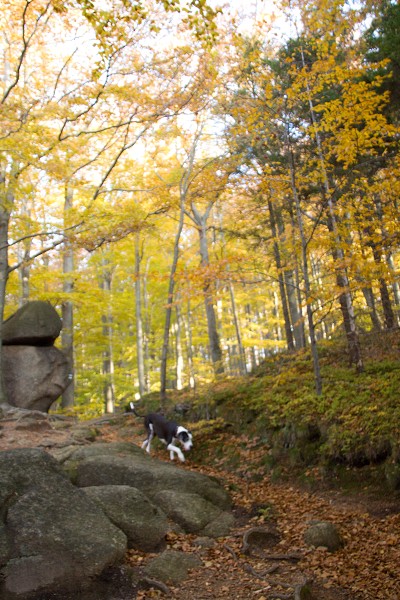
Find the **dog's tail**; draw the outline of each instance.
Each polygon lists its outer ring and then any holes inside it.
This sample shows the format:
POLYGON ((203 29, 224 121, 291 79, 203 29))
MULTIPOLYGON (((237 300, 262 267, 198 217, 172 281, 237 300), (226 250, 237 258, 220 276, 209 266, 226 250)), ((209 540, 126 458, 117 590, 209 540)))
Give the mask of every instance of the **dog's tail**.
POLYGON ((142 415, 140 414, 136 411, 134 403, 131 401, 128 406, 129 406, 129 412, 133 412, 137 417, 141 418, 145 418, 145 415, 142 415))

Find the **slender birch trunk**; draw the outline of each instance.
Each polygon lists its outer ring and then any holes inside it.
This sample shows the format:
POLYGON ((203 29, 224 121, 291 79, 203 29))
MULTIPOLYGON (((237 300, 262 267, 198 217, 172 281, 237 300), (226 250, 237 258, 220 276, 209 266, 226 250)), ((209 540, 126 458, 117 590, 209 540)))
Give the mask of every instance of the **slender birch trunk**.
MULTIPOLYGON (((30 264, 29 260, 32 243, 32 239, 29 237, 22 242, 21 250, 17 251, 18 259, 20 266, 18 269, 18 276, 20 283, 21 294, 19 300, 19 306, 21 307, 29 301, 30 289, 29 281, 30 275, 30 264)), ((27 218, 29 223, 31 215, 31 210, 26 199, 24 199, 20 211, 22 218, 27 218)), ((29 233, 30 226, 28 230, 29 233)))
POLYGON ((239 364, 239 370, 241 375, 247 374, 246 361, 240 325, 236 303, 233 285, 231 281, 229 283, 229 289, 232 311, 232 313, 238 346, 239 364))
POLYGON ((294 275, 293 270, 285 270, 284 275, 285 286, 288 300, 288 304, 293 330, 293 334, 296 350, 305 347, 305 340, 303 322, 302 316, 299 307, 296 294, 296 286, 294 282, 294 275))
POLYGON ((140 242, 140 235, 138 232, 135 237, 135 302, 136 324, 136 336, 137 358, 138 379, 139 385, 139 392, 140 396, 144 395, 146 387, 143 339, 144 338, 143 331, 142 303, 141 282, 141 265, 140 242))
MULTIPOLYGON (((216 315, 214 306, 213 287, 213 282, 206 276, 203 288, 205 306, 207 321, 208 336, 211 356, 215 374, 218 375, 223 373, 224 369, 222 359, 222 353, 218 331, 216 315)), ((205 214, 201 216, 196 209, 192 206, 199 227, 198 227, 200 246, 201 266, 206 269, 209 265, 209 256, 206 231, 206 226, 209 210, 206 210, 205 214)), ((211 210, 211 205, 208 206, 211 210)))
POLYGON ((163 342, 161 357, 160 376, 160 397, 161 405, 164 406, 166 398, 167 374, 167 366, 170 330, 172 315, 172 305, 174 294, 176 272, 179 259, 179 244, 184 223, 184 208, 186 193, 186 186, 185 184, 181 186, 180 203, 180 210, 178 226, 175 237, 172 262, 170 270, 165 318, 163 342))
POLYGON ((179 184, 179 220, 174 242, 173 255, 169 278, 163 341, 160 370, 160 398, 161 406, 165 406, 166 396, 167 374, 167 366, 170 330, 172 314, 172 304, 174 296, 175 282, 175 278, 180 254, 179 249, 179 245, 184 223, 185 211, 185 205, 192 175, 197 145, 202 129, 200 128, 195 137, 189 153, 187 167, 185 168, 179 184))
POLYGON ((148 281, 148 273, 150 265, 150 257, 146 262, 146 266, 144 275, 143 286, 143 291, 144 321, 144 349, 145 371, 145 389, 146 393, 149 393, 151 388, 150 373, 149 375, 150 367, 150 348, 149 348, 151 333, 150 317, 149 304, 149 296, 147 283, 148 281))
POLYGON ((8 254, 8 243, 10 215, 15 202, 14 191, 14 187, 17 176, 17 166, 13 164, 9 175, 7 178, 5 165, 1 165, 0 178, 0 404, 7 402, 7 399, 4 385, 3 374, 2 330, 2 326, 4 318, 6 291, 7 282, 9 273, 8 254))
MULTIPOLYGON (((62 305, 62 320, 63 324, 61 333, 62 349, 68 359, 70 367, 70 382, 68 386, 64 391, 62 395, 61 405, 63 408, 72 407, 74 403, 75 382, 74 375, 74 363, 73 350, 74 346, 73 331, 73 304, 71 300, 65 300, 62 305)), ((72 275, 74 268, 74 255, 72 245, 67 239, 64 244, 63 257, 63 273, 64 277, 63 284, 63 291, 67 296, 71 294, 73 290, 73 280, 72 275)), ((73 194, 71 190, 66 189, 65 193, 64 212, 64 226, 68 218, 68 212, 72 209, 73 199, 73 194)))
POLYGON ((104 376, 104 382, 103 391, 105 410, 106 413, 113 413, 115 409, 115 395, 114 372, 113 345, 112 311, 110 299, 112 284, 112 273, 107 269, 108 261, 104 259, 102 260, 103 272, 101 282, 101 286, 107 298, 107 308, 106 313, 102 315, 103 329, 103 335, 106 340, 106 347, 103 353, 103 361, 102 372, 104 376))
POLYGON ((268 197, 268 207, 269 211, 271 232, 273 237, 273 245, 275 262, 278 274, 278 279, 284 323, 287 346, 289 351, 294 351, 294 343, 291 325, 290 318, 283 271, 279 245, 278 242, 278 235, 274 209, 271 201, 268 197))
POLYGON ((375 299, 372 289, 370 287, 362 286, 362 292, 364 296, 366 304, 368 308, 373 330, 377 331, 381 331, 381 325, 376 308, 375 299))
POLYGON ((322 380, 320 368, 319 357, 314 325, 313 314, 311 303, 312 301, 307 248, 307 242, 304 230, 303 219, 296 182, 294 160, 292 151, 289 144, 289 135, 287 131, 287 139, 289 156, 290 176, 291 187, 296 210, 297 222, 300 235, 302 259, 302 268, 305 292, 305 299, 310 342, 314 373, 315 387, 317 396, 322 395, 322 380))
POLYGON ((176 334, 176 390, 183 390, 183 384, 184 362, 182 346, 182 316, 180 306, 178 302, 176 305, 176 328, 175 326, 176 334))
POLYGON ((187 303, 186 317, 184 320, 186 342, 189 377, 189 386, 191 389, 195 389, 196 385, 193 357, 193 352, 192 329, 192 320, 190 300, 187 303))

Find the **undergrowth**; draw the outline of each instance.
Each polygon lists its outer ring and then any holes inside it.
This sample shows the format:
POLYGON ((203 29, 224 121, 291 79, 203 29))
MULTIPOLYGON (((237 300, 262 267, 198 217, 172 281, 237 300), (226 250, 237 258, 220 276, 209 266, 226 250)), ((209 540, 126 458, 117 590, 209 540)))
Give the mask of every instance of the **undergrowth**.
POLYGON ((270 467, 287 458, 294 464, 306 466, 317 464, 326 466, 339 464, 359 467, 384 461, 400 462, 400 405, 399 401, 400 379, 400 332, 393 332, 378 338, 366 338, 363 343, 365 358, 365 371, 359 375, 349 363, 345 345, 341 342, 323 343, 320 350, 323 391, 321 396, 316 395, 310 352, 285 353, 268 358, 253 374, 245 377, 220 379, 206 389, 171 395, 171 402, 186 402, 192 405, 191 418, 200 423, 208 422, 206 438, 214 424, 221 432, 221 421, 236 435, 248 432, 262 440, 265 445, 265 464, 270 467), (203 408, 206 403, 209 416, 205 422, 203 408))

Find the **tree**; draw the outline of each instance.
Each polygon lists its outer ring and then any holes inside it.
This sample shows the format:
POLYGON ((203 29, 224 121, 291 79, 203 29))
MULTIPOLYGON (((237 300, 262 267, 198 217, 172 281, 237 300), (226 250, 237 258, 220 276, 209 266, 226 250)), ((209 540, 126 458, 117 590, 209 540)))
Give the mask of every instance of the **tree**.
POLYGON ((371 12, 373 17, 370 25, 364 34, 363 39, 364 45, 362 49, 371 67, 371 72, 368 76, 368 81, 378 76, 385 75, 380 84, 380 93, 389 92, 389 101, 385 109, 390 119, 398 123, 399 115, 400 87, 400 4, 387 0, 374 4, 371 12))
MULTIPOLYGON (((108 154, 108 163, 103 162, 103 171, 94 187, 92 201, 96 200, 121 157, 134 146, 151 124, 179 109, 180 102, 174 94, 167 99, 169 92, 167 85, 152 98, 147 95, 145 105, 148 113, 138 116, 138 109, 149 89, 144 86, 141 100, 132 95, 132 70, 128 69, 119 70, 127 57, 134 58, 133 70, 140 71, 141 83, 144 84, 144 53, 132 53, 132 49, 143 31, 150 37, 157 33, 158 7, 167 13, 181 12, 180 2, 162 0, 156 2, 153 14, 140 2, 133 5, 125 0, 114 3, 112 7, 99 10, 96 3, 83 0, 71 0, 61 6, 58 1, 27 0, 7 1, 3 7, 1 24, 4 32, 4 76, 1 97, 3 119, 0 125, 0 135, 3 141, 0 169, 0 324, 3 319, 6 285, 9 271, 8 260, 8 232, 19 180, 25 170, 50 164, 52 153, 61 146, 77 140, 83 135, 88 140, 97 139, 94 162, 103 154, 108 154), (77 46, 71 53, 68 37, 75 27, 84 44, 76 38, 77 46), (91 53, 89 78, 83 68, 76 68, 88 62, 79 59, 84 51, 91 53), (123 99, 130 110, 115 111, 117 101, 123 99), (67 79, 73 63, 75 67, 75 79, 67 79), (89 35, 88 24, 97 41, 95 45, 89 35), (129 88, 131 95, 129 102, 124 97, 129 88), (54 37, 56 33, 57 46, 54 52, 54 37), (117 73, 121 80, 115 85, 117 73), (40 72, 45 67, 46 76, 40 72)), ((213 38, 215 31, 213 19, 217 13, 204 2, 190 2, 184 9, 184 22, 203 40, 213 38)), ((179 84, 180 100, 184 105, 191 96, 190 85, 186 85, 186 92, 179 84)), ((158 63, 160 76, 164 77, 164 66, 158 63)), ((0 384, 0 400, 5 400, 4 391, 0 384)), ((153 51, 148 62, 152 62, 153 51)))
POLYGON ((209 348, 215 374, 219 375, 224 372, 222 351, 218 331, 216 314, 214 306, 214 281, 211 268, 207 232, 208 221, 212 210, 219 197, 224 190, 230 173, 229 167, 222 158, 203 160, 197 166, 197 171, 192 183, 189 205, 185 212, 196 228, 199 236, 200 263, 203 275, 203 291, 207 322, 209 348), (199 204, 196 202, 199 197, 199 204))
POLYGON ((169 276, 168 289, 163 341, 161 357, 160 376, 160 396, 161 404, 164 405, 166 398, 167 372, 167 363, 171 322, 172 310, 174 298, 174 292, 176 281, 176 275, 180 251, 179 246, 183 227, 186 208, 185 208, 193 175, 194 164, 197 146, 201 135, 202 126, 194 135, 192 143, 187 152, 184 150, 186 155, 184 160, 180 167, 179 190, 179 201, 178 226, 176 231, 173 249, 173 256, 169 276))

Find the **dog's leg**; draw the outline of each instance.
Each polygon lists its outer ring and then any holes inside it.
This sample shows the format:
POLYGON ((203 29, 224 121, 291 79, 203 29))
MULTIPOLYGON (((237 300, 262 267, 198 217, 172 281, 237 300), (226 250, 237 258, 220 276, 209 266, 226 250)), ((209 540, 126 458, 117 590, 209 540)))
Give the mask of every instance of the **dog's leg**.
POLYGON ((148 432, 148 436, 146 439, 142 444, 142 448, 145 449, 150 455, 151 449, 151 442, 154 436, 154 432, 152 424, 150 424, 149 427, 148 432))
POLYGON ((174 453, 176 453, 178 457, 181 462, 185 462, 185 458, 184 455, 180 449, 180 448, 170 443, 169 445, 168 443, 167 450, 171 451, 170 452, 170 459, 173 460, 174 460, 174 453))

